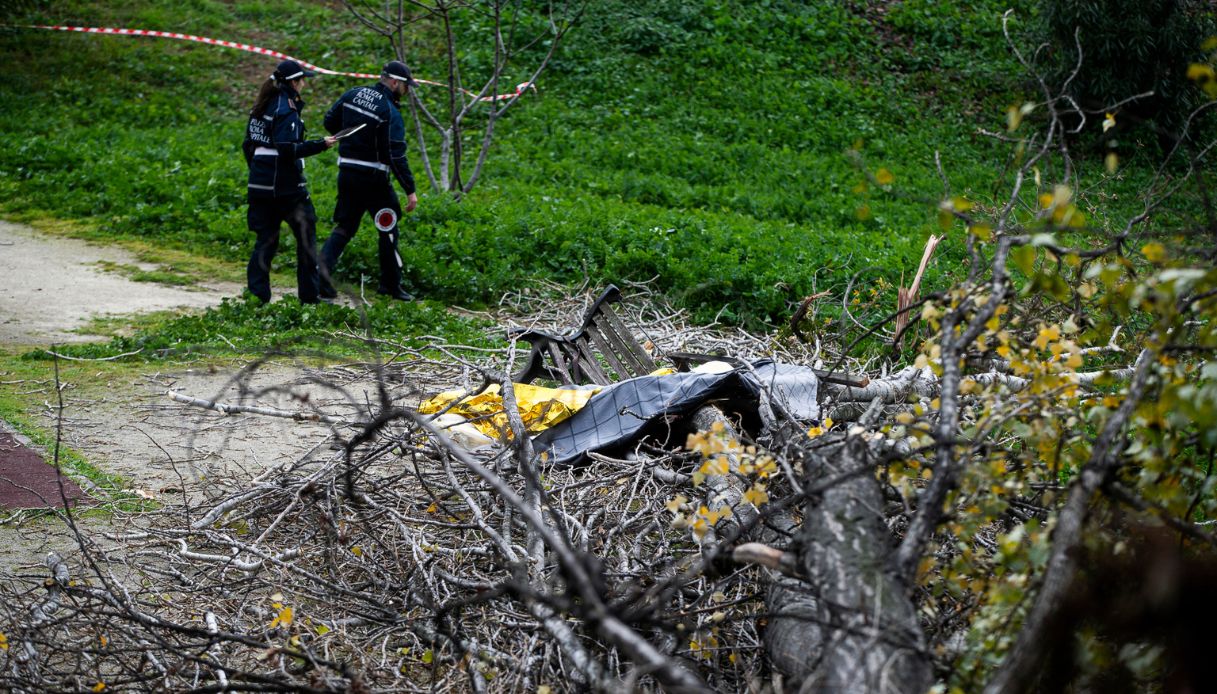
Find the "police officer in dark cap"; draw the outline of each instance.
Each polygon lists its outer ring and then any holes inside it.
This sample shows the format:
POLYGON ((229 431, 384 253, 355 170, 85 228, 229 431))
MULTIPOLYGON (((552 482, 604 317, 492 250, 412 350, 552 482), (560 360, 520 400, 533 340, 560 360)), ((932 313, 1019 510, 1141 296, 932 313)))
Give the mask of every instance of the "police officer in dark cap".
POLYGON ((379 282, 377 292, 395 299, 409 301, 415 298, 401 286, 402 262, 398 252, 398 229, 402 209, 390 178, 391 173, 407 196, 405 212, 413 211, 417 204, 416 187, 406 156, 405 126, 400 111, 400 100, 415 83, 410 71, 403 62, 395 60, 385 64, 379 83, 350 89, 336 101, 325 116, 324 126, 332 134, 353 127, 360 128, 339 141, 338 195, 333 219, 335 226, 321 252, 321 297, 333 299, 337 294, 330 280, 341 254, 358 229, 365 214, 370 215, 378 232, 379 282))
POLYGON ((249 116, 243 150, 249 170, 248 187, 248 227, 257 234, 253 253, 247 267, 247 279, 250 292, 266 303, 271 299, 269 269, 278 249, 281 223, 287 221, 296 239, 296 252, 298 293, 301 303, 318 303, 318 282, 316 236, 316 216, 303 173, 304 159, 331 147, 337 141, 331 137, 305 141, 305 128, 300 116, 304 103, 300 96, 306 78, 315 75, 293 60, 283 60, 261 87, 249 116))

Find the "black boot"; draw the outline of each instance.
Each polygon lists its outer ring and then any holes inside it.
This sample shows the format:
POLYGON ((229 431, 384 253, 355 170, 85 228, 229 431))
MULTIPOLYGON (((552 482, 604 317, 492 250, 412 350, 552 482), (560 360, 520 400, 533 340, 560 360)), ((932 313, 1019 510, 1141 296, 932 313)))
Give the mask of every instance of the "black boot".
POLYGON ((414 296, 403 288, 399 286, 391 290, 388 290, 382 287, 377 288, 377 293, 383 295, 391 297, 391 298, 407 302, 416 300, 414 296))

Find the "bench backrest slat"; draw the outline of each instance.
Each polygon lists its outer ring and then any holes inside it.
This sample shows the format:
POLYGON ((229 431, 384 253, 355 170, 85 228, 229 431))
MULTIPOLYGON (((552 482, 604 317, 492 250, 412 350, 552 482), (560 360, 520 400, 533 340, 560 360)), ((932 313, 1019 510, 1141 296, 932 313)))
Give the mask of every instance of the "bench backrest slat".
POLYGON ((637 341, 618 316, 611 306, 605 305, 602 310, 603 316, 612 330, 619 336, 621 343, 620 349, 627 359, 633 362, 633 367, 636 376, 652 372, 658 367, 646 351, 637 341))
POLYGON ((576 382, 587 380, 600 385, 606 385, 612 382, 595 358, 595 354, 589 343, 588 336, 584 334, 573 339, 578 351, 578 364, 582 373, 578 374, 587 378, 575 378, 576 382))
POLYGON ((621 300, 621 292, 611 284, 593 303, 584 316, 581 327, 570 335, 558 335, 532 330, 517 330, 509 332, 512 338, 530 342, 532 346, 527 363, 513 378, 518 382, 525 383, 539 377, 551 379, 564 385, 593 383, 602 385, 650 373, 656 369, 654 362, 610 305, 621 300))
POLYGON ((587 335, 599 350, 600 354, 619 378, 626 378, 630 377, 630 371, 617 356, 612 336, 604 333, 598 324, 588 327, 587 335))

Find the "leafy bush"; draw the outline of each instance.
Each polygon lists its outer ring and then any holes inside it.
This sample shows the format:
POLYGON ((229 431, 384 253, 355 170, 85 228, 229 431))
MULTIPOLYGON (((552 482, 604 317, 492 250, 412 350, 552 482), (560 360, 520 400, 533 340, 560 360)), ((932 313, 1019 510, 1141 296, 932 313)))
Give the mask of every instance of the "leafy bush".
POLYGON ((1073 73, 1080 57, 1081 65, 1069 83, 1069 92, 1083 108, 1098 111, 1138 94, 1152 92, 1151 96, 1136 100, 1121 109, 1130 117, 1120 120, 1130 124, 1148 120, 1162 133, 1177 133, 1189 114, 1199 102, 1200 94, 1189 85, 1185 77, 1189 63, 1200 58, 1202 42, 1217 30, 1217 10, 1207 0, 1041 0, 1042 30, 1051 44, 1055 84, 1063 84, 1073 73))

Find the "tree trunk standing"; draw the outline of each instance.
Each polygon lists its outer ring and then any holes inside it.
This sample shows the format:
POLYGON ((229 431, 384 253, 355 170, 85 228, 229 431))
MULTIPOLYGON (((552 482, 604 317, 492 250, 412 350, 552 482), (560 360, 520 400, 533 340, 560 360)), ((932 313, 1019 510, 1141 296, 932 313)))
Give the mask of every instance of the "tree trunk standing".
POLYGON ((888 568, 894 546, 892 535, 884 521, 882 494, 871 470, 874 465, 866 445, 855 436, 848 442, 809 455, 805 483, 810 490, 827 477, 841 478, 808 500, 798 546, 799 565, 807 581, 782 577, 773 582, 766 601, 771 617, 764 640, 774 666, 798 683, 799 692, 867 692, 921 694, 930 686, 933 672, 908 589, 888 568))
POLYGON ((442 175, 445 191, 459 191, 460 167, 462 154, 461 143, 462 139, 461 116, 465 109, 464 100, 459 90, 463 87, 456 50, 457 41, 453 31, 451 16, 444 12, 443 21, 448 50, 448 127, 445 131, 445 152, 442 163, 446 173, 442 175))
POLYGON ((492 141, 495 123, 498 116, 501 112, 497 107, 492 107, 488 116, 488 122, 483 134, 483 140, 473 170, 463 188, 460 192, 462 195, 469 192, 477 182, 481 172, 492 141))
POLYGON ((449 174, 451 151, 451 142, 453 138, 453 132, 449 129, 441 130, 440 165, 440 171, 438 177, 436 177, 440 184, 439 189, 445 192, 449 190, 449 174))
POLYGON ((425 145, 426 141, 422 125, 423 121, 423 115, 420 111, 420 107, 417 100, 413 94, 407 94, 407 100, 415 130, 414 134, 418 159, 422 162, 422 167, 433 190, 441 190, 439 181, 435 177, 429 154, 425 145))
POLYGON ((388 39, 397 58, 407 63, 406 29, 421 21, 435 21, 443 38, 443 59, 446 63, 445 105, 446 113, 439 116, 431 112, 421 92, 412 89, 409 94, 410 113, 414 121, 419 160, 434 190, 445 192, 459 200, 475 186, 490 147, 495 119, 516 103, 523 91, 534 86, 566 34, 577 22, 585 6, 584 0, 561 0, 536 10, 536 17, 544 20, 537 28, 525 29, 531 14, 501 0, 492 0, 484 7, 475 8, 465 3, 438 3, 431 5, 404 0, 385 3, 383 9, 350 0, 344 0, 343 5, 364 26, 388 39), (480 90, 466 89, 460 61, 468 59, 469 51, 459 46, 488 38, 492 46, 493 61, 488 75, 475 75, 482 85, 480 90), (473 172, 467 175, 464 171, 464 116, 486 105, 490 116, 481 134, 473 172), (487 14, 493 21, 493 29, 475 36, 460 34, 453 21, 457 13, 474 11, 487 14), (507 94, 500 94, 498 89, 508 65, 521 69, 528 77, 507 94), (532 67, 519 65, 518 57, 544 39, 550 45, 532 67), (438 163, 429 155, 423 125, 424 121, 440 135, 438 163))

